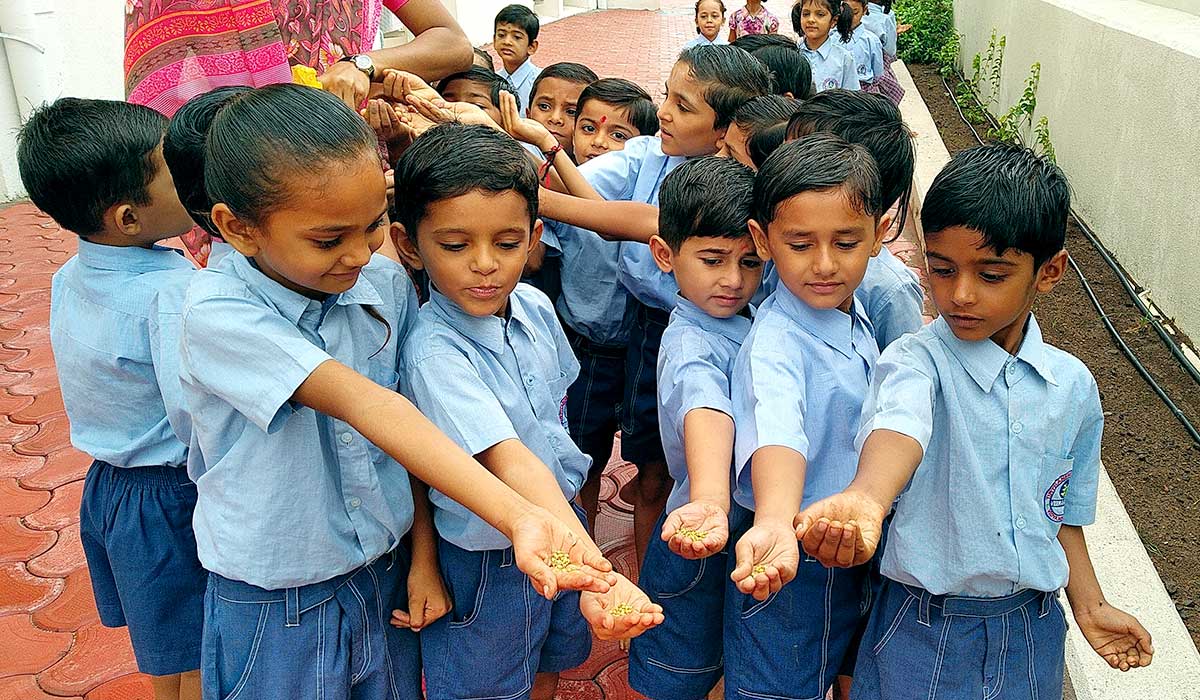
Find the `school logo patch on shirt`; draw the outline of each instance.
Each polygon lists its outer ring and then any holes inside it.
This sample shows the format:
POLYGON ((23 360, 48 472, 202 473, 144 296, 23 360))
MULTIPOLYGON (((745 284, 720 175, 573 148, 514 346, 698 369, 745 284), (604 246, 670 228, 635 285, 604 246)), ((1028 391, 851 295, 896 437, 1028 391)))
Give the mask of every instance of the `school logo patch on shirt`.
POLYGON ((818 91, 821 91, 833 89, 838 89, 842 87, 839 82, 838 78, 834 77, 830 77, 823 80, 818 91))
POLYGON ((1065 509, 1065 502, 1072 471, 1068 471, 1056 478, 1051 487, 1045 492, 1043 501, 1045 514, 1052 522, 1059 523, 1063 522, 1065 509))
POLYGON ((559 416, 560 423, 564 429, 569 431, 567 412, 568 397, 564 395, 560 403, 559 416))

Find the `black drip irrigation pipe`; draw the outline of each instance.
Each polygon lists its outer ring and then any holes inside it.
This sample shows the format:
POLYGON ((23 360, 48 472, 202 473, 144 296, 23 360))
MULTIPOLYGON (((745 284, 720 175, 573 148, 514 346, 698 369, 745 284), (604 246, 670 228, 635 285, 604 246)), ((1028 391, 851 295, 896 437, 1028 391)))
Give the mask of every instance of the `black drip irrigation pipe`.
MULTIPOLYGON (((1083 289, 1116 344, 1135 369, 1178 420, 1195 443, 1200 444, 1200 433, 1153 377, 1120 335, 1080 267, 1069 253, 1068 262, 1079 278, 1083 289)), ((1173 355, 1193 379, 1200 383, 1200 374, 1170 337, 1166 330, 1140 298, 1128 277, 1081 218, 1072 209, 1071 214, 1091 244, 1117 276, 1126 292, 1143 315, 1151 324, 1173 355)), ((965 115, 957 98, 943 75, 941 81, 959 116, 977 142, 984 144, 975 127, 965 115)))

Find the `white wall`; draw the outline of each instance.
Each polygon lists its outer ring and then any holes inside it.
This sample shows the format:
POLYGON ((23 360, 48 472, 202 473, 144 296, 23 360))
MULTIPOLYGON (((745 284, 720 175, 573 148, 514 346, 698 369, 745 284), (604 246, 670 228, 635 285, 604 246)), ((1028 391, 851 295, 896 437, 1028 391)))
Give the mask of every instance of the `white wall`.
POLYGON ((1004 110, 1019 97, 1031 63, 1040 61, 1042 70, 1037 113, 1048 117, 1058 160, 1072 182, 1076 208, 1136 281, 1149 289, 1154 301, 1194 339, 1200 339, 1200 288, 1196 283, 1196 261, 1200 253, 1200 226, 1196 221, 1195 193, 1200 191, 1200 17, 1136 0, 959 0, 955 3, 956 27, 961 34, 964 62, 985 51, 992 28, 1008 37, 1000 104, 1004 110))

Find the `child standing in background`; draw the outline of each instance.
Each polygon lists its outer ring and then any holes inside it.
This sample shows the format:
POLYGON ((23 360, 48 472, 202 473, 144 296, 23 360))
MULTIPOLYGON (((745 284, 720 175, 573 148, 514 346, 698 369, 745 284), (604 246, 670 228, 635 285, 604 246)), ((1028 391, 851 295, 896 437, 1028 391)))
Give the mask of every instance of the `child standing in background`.
POLYGON ((748 0, 745 6, 735 11, 730 19, 730 27, 727 41, 732 42, 743 36, 759 34, 777 34, 780 24, 780 19, 764 7, 765 0, 748 0))
POLYGON ((905 93, 892 71, 879 35, 864 24, 869 11, 869 4, 862 0, 844 0, 852 12, 852 36, 848 46, 855 59, 860 81, 860 86, 863 91, 883 95, 898 106, 905 93))
POLYGON ((802 37, 801 50, 810 63, 815 90, 819 92, 835 88, 860 90, 859 79, 855 59, 846 46, 851 36, 851 9, 839 0, 801 0, 792 7, 791 16, 794 31, 802 37), (835 29, 838 38, 833 37, 835 29))
POLYGON ((512 84, 520 100, 519 108, 522 114, 526 114, 530 105, 533 84, 541 69, 532 63, 532 55, 537 51, 540 22, 536 14, 524 5, 513 4, 505 7, 497 14, 494 23, 493 47, 499 55, 503 64, 497 74, 512 84))
POLYGON ((685 43, 682 50, 701 45, 715 45, 728 43, 727 38, 720 32, 724 25, 726 9, 722 0, 698 0, 695 6, 695 14, 694 18, 697 36, 685 43))

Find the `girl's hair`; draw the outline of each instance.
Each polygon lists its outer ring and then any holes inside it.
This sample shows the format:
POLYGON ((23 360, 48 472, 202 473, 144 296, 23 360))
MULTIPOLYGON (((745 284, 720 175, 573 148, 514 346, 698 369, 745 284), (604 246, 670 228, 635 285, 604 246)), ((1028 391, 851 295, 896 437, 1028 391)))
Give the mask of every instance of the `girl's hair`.
POLYGON ((892 8, 893 3, 892 0, 885 0, 882 2, 878 3, 882 8, 884 14, 890 13, 892 8))
MULTIPOLYGON (((698 17, 700 5, 707 0, 697 0, 694 10, 694 17, 698 17)), ((727 10, 722 0, 714 0, 719 5, 722 16, 724 16, 727 10)), ((696 33, 700 33, 700 29, 698 25, 695 27, 696 33)))
POLYGON ((679 57, 678 61, 688 65, 693 77, 704 85, 704 96, 706 103, 715 111, 714 129, 726 128, 731 122, 735 111, 752 98, 770 93, 771 76, 763 64, 743 50, 727 45, 698 46, 687 49, 679 57))
POLYGON ((229 86, 218 88, 194 97, 180 107, 169 123, 163 141, 163 156, 171 174, 176 191, 182 203, 195 223, 212 236, 219 238, 221 234, 212 223, 210 216, 213 203, 206 190, 204 174, 206 145, 209 131, 215 116, 229 102, 253 88, 244 86, 229 86))
POLYGON ((377 153, 376 135, 362 118, 329 92, 293 84, 278 84, 247 91, 233 97, 217 110, 208 133, 204 162, 204 182, 210 201, 225 203, 236 216, 249 222, 260 223, 299 193, 294 188, 299 181, 316 191, 319 186, 319 167, 377 153))
POLYGON ((850 41, 852 33, 852 10, 841 0, 801 0, 792 6, 791 17, 794 31, 802 37, 804 37, 802 19, 803 6, 812 4, 825 6, 834 18, 835 27, 843 44, 850 41))
POLYGON ((810 64, 805 56, 799 51, 798 46, 769 45, 754 51, 752 55, 765 64, 772 73, 774 89, 773 93, 780 96, 790 92, 795 99, 805 100, 811 97, 815 92, 810 64))
POLYGON ((757 131, 751 136, 748 142, 748 152, 756 169, 760 169, 772 153, 786 141, 788 123, 780 123, 757 131))
POLYGON ((762 227, 768 227, 775 218, 778 205, 790 198, 806 192, 840 190, 845 196, 850 207, 860 213, 878 220, 885 210, 882 200, 879 174, 874 160, 866 148, 860 145, 847 143, 833 134, 818 133, 781 145, 764 162, 755 179, 753 217, 762 227))

